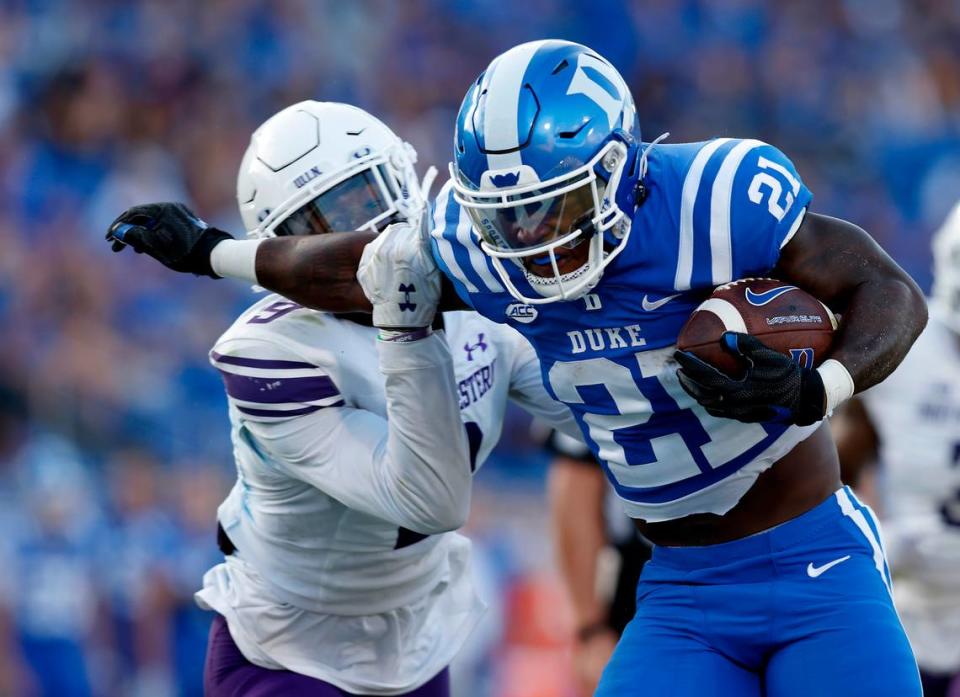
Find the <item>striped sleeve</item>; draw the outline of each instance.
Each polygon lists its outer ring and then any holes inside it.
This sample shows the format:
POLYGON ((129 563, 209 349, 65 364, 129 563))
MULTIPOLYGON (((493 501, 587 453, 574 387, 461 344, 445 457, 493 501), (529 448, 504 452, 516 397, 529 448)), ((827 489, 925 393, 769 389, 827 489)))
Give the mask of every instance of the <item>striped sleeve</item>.
POLYGON ((800 226, 812 195, 802 181, 793 164, 780 150, 759 140, 719 138, 702 145, 684 175, 681 194, 679 250, 675 286, 679 290, 722 284, 738 278, 766 274, 777 264, 781 250, 800 226))
POLYGON ((233 340, 216 346, 210 353, 210 361, 221 374, 229 400, 247 420, 270 422, 310 414, 325 408, 342 406, 344 402, 342 395, 331 377, 320 367, 307 362, 277 346, 267 342, 233 340))
POLYGON ((439 267, 453 282, 461 298, 472 305, 468 295, 479 293, 504 293, 505 289, 498 277, 489 258, 482 250, 472 229, 472 223, 466 212, 454 199, 452 183, 448 180, 438 194, 434 208, 431 229, 433 254, 439 267))

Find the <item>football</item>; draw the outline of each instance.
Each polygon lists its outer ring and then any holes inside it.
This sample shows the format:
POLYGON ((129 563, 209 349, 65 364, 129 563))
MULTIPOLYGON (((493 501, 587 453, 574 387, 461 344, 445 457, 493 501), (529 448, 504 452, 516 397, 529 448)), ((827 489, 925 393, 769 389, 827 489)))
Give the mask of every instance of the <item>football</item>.
POLYGON ((730 376, 737 376, 743 373, 742 361, 723 347, 720 340, 723 332, 730 331, 752 334, 768 346, 794 358, 801 366, 815 367, 829 354, 838 319, 827 306, 802 289, 779 280, 768 278, 746 278, 717 287, 708 299, 696 308, 681 330, 677 343, 678 349, 688 351, 730 376))

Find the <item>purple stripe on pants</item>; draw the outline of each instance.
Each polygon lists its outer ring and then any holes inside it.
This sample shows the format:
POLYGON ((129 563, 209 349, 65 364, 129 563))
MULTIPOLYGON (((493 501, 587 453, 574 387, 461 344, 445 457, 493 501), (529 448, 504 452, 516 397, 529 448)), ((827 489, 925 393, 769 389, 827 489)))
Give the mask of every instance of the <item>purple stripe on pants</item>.
POLYGON ((220 369, 228 395, 238 400, 268 404, 305 402, 321 400, 335 396, 339 393, 331 378, 325 375, 289 378, 279 377, 250 377, 227 372, 220 369))
MULTIPOLYGON (((216 613, 210 628, 204 674, 204 697, 273 697, 279 695, 294 695, 298 697, 354 697, 353 693, 348 693, 324 681, 288 671, 267 669, 250 663, 242 654, 231 637, 225 619, 216 613)), ((444 669, 424 685, 408 693, 404 693, 405 697, 450 697, 448 670, 444 669)))

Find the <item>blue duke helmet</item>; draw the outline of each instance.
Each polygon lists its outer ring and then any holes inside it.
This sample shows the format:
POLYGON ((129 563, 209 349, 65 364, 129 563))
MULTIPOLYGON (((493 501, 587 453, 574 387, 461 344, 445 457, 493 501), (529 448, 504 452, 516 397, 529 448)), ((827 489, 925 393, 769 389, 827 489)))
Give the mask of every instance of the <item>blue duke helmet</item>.
POLYGON ((620 73, 606 60, 584 45, 556 40, 523 43, 499 56, 470 88, 459 111, 455 136, 455 161, 450 166, 455 201, 465 209, 481 237, 481 245, 510 294, 522 303, 539 304, 582 297, 597 284, 604 268, 626 247, 644 168, 639 125, 632 97, 620 73), (511 279, 504 261, 521 270, 538 297, 523 296, 511 279), (588 253, 579 250, 580 265, 572 269, 557 260, 583 244, 589 244, 588 253), (541 266, 541 273, 531 273, 531 265, 541 266))

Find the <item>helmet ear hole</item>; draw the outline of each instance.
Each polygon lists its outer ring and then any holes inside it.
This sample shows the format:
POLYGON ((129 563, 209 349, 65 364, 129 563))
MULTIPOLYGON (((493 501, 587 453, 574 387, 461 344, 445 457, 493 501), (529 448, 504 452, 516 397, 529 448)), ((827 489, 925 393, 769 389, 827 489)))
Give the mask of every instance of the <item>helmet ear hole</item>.
POLYGON ((616 149, 612 149, 601 161, 601 166, 605 169, 607 173, 612 173, 616 168, 622 157, 622 153, 616 149))

